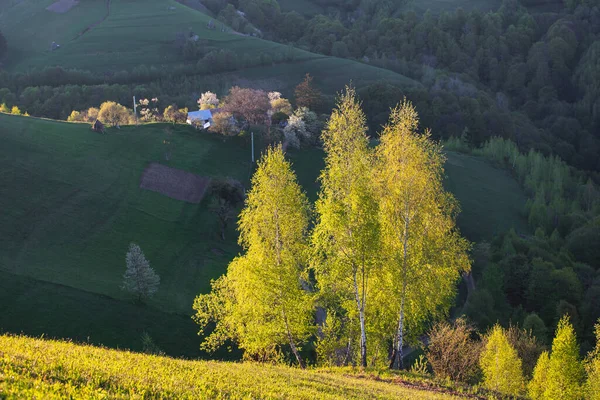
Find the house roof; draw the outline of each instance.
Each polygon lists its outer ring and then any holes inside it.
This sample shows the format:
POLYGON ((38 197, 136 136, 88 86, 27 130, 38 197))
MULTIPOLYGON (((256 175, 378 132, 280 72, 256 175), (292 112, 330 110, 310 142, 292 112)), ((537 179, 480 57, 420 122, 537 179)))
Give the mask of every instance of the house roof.
POLYGON ((193 120, 208 120, 212 119, 212 114, 211 110, 200 110, 198 111, 188 112, 188 119, 193 120))

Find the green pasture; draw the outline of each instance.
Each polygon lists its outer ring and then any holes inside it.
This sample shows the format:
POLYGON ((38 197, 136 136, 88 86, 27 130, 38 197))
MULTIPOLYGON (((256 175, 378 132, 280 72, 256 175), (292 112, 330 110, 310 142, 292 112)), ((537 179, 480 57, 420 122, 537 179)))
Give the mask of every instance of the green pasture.
MULTIPOLYGON (((229 230, 226 241, 220 240, 216 218, 208 208, 208 197, 199 205, 185 203, 139 188, 140 177, 148 163, 156 162, 209 177, 235 177, 247 187, 252 170, 249 142, 243 138, 227 139, 180 125, 157 124, 109 129, 105 136, 92 132, 87 124, 75 124, 0 114, 0 189, 0 292, 0 307, 9 312, 0 313, 0 330, 85 339, 114 347, 139 347, 141 331, 149 331, 155 340, 173 355, 197 354, 195 327, 189 318, 193 298, 199 293, 209 291, 210 280, 221 275, 232 258, 240 252, 234 227, 229 230), (161 278, 160 290, 149 305, 141 308, 132 304, 130 296, 121 290, 127 248, 130 242, 138 243, 161 278), (166 139, 170 142, 171 160, 165 161, 166 139), (192 334, 189 340, 174 340, 192 334)), ((524 231, 525 223, 521 217, 525 199, 516 182, 507 174, 474 157, 450 153, 447 165, 448 185, 463 206, 459 224, 463 233, 471 240, 490 240, 494 233, 514 227, 524 231)), ((323 151, 316 149, 289 152, 289 157, 304 189, 313 201, 318 190, 316 179, 323 164, 323 151)))
POLYGON ((85 28, 107 16, 105 0, 84 0, 65 14, 56 14, 45 9, 52 1, 23 0, 19 3, 0 9, 0 25, 8 40, 9 46, 8 69, 13 72, 56 65, 104 73, 123 71, 130 71, 139 66, 179 66, 185 63, 173 44, 176 33, 192 31, 205 41, 208 49, 227 49, 233 51, 242 60, 245 56, 255 58, 259 55, 285 55, 289 61, 281 64, 248 68, 216 76, 206 76, 206 81, 213 85, 218 81, 227 80, 243 86, 265 86, 271 90, 280 90, 292 95, 294 85, 301 81, 306 73, 314 75, 318 84, 328 94, 333 95, 351 81, 358 86, 369 83, 384 81, 404 85, 418 85, 419 83, 400 74, 351 60, 327 57, 273 42, 221 31, 219 22, 215 30, 206 29, 211 17, 171 0, 111 0, 109 17, 90 29, 85 28), (49 50, 53 40, 62 47, 54 51, 49 50))

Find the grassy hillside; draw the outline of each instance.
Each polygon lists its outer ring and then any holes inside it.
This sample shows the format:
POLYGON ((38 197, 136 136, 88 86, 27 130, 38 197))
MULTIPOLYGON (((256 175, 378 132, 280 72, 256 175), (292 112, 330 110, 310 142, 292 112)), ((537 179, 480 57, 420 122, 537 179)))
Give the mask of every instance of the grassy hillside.
POLYGON ((282 366, 260 365, 249 363, 227 363, 179 360, 155 356, 22 337, 0 336, 0 396, 11 398, 69 398, 73 399, 128 398, 168 398, 189 399, 212 398, 237 398, 352 399, 445 399, 460 398, 453 395, 410 388, 404 385, 359 377, 343 370, 338 371, 302 370, 282 366))
MULTIPOLYGON (((248 185, 251 172, 249 143, 241 138, 225 140, 215 135, 198 132, 189 127, 160 124, 109 130, 107 135, 94 134, 86 124, 73 124, 0 114, 0 187, 8 188, 0 198, 0 303, 8 312, 0 313, 0 330, 74 338, 117 347, 139 348, 141 333, 146 330, 169 355, 198 354, 194 323, 188 317, 194 296, 209 289, 209 282, 223 273, 229 261, 239 252, 233 226, 227 234, 227 241, 220 241, 216 219, 209 209, 207 197, 199 205, 185 203, 139 188, 140 176, 151 161, 210 177, 233 177, 248 185), (149 306, 140 308, 131 304, 128 295, 120 289, 127 246, 132 241, 138 243, 161 277, 161 288, 149 306), (172 143, 170 161, 164 160, 166 138, 172 143), (173 337, 160 321, 170 320, 173 337)), ((525 225, 520 215, 525 200, 515 181, 505 173, 476 158, 457 154, 449 154, 447 185, 461 202, 463 211, 459 220, 462 231, 472 240, 490 239, 497 232, 525 225)), ((309 149, 289 154, 302 185, 314 201, 318 189, 316 178, 323 164, 321 150, 309 149)))
POLYGON ((380 80, 405 85, 419 85, 415 81, 393 72, 352 61, 319 55, 284 45, 260 39, 222 31, 218 22, 216 30, 207 29, 210 16, 172 0, 111 0, 109 9, 105 0, 84 0, 64 14, 58 14, 45 9, 54 1, 23 0, 0 8, 0 24, 9 44, 8 69, 13 72, 56 65, 106 73, 118 71, 129 71, 138 66, 161 66, 174 67, 185 63, 174 44, 176 33, 192 31, 205 41, 207 49, 224 49, 232 51, 241 59, 263 55, 285 54, 292 61, 276 67, 269 66, 237 71, 235 75, 251 81, 271 80, 275 77, 289 83, 297 84, 307 72, 317 76, 318 82, 328 94, 333 94, 352 80, 358 87, 368 82, 380 80), (53 41, 61 45, 60 49, 51 52, 50 46, 53 41), (323 76, 324 70, 336 78, 332 81, 323 76))

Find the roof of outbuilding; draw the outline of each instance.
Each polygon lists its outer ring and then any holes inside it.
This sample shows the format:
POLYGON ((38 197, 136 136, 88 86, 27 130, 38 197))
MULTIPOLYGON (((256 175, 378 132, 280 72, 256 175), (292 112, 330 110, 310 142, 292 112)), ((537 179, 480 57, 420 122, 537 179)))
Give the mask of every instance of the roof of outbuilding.
POLYGON ((188 112, 188 119, 193 120, 193 119, 204 120, 208 120, 212 119, 212 114, 211 110, 200 110, 198 111, 188 112))

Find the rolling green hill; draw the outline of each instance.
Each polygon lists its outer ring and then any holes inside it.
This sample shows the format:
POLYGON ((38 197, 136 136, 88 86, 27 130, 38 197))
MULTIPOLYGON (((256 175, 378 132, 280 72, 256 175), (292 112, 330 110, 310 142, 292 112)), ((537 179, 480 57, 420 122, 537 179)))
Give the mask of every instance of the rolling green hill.
POLYGON ((270 80, 275 76, 286 82, 298 83, 307 72, 315 75, 319 84, 328 94, 334 94, 351 81, 357 86, 376 81, 383 81, 404 85, 419 85, 419 83, 394 72, 349 60, 319 55, 277 43, 234 33, 228 27, 224 33, 218 21, 216 29, 208 29, 207 25, 212 17, 172 0, 82 0, 67 12, 60 14, 46 9, 54 0, 21 0, 0 8, 0 24, 9 44, 7 68, 12 72, 55 65, 104 73, 129 71, 139 66, 172 68, 186 63, 174 45, 176 33, 192 31, 206 44, 206 48, 231 50, 239 59, 283 55, 290 61, 273 67, 269 65, 257 68, 242 69, 235 72, 236 77, 252 81, 270 80), (61 45, 60 49, 51 51, 50 46, 53 41, 61 45))
MULTIPOLYGON (((0 187, 7 188, 0 199, 0 303, 7 312, 0 313, 0 330, 71 338, 117 347, 140 348, 140 335, 146 330, 169 355, 198 355, 194 324, 189 318, 193 296, 209 290, 209 282, 223 273, 229 261, 239 252, 233 226, 227 234, 227 241, 220 240, 216 218, 209 210, 207 197, 199 205, 181 202, 140 188, 140 176, 151 161, 210 177, 235 177, 248 187, 251 170, 249 143, 241 138, 224 140, 216 135, 198 132, 189 127, 158 124, 111 129, 106 136, 93 133, 87 124, 75 124, 0 114, 0 187), (124 255, 130 242, 137 242, 161 277, 161 289, 148 307, 134 306, 120 288, 124 267, 124 255), (171 160, 164 160, 166 138, 171 142, 171 160)), ((514 226, 519 230, 526 230, 521 214, 525 199, 516 182, 504 172, 475 157, 449 153, 447 184, 463 205, 459 225, 468 238, 475 241, 488 240, 496 233, 514 226)), ((316 178, 323 164, 321 149, 308 149, 289 153, 302 185, 313 201, 318 190, 316 178)))
POLYGON ((226 363, 210 361, 190 361, 77 345, 69 343, 9 336, 0 336, 0 396, 11 398, 66 398, 75 399, 134 398, 157 399, 162 398, 195 399, 213 398, 226 399, 344 399, 459 399, 459 395, 447 394, 445 390, 435 386, 421 386, 414 379, 405 383, 400 379, 372 377, 359 374, 349 369, 315 370, 301 370, 289 367, 250 363, 226 363))

